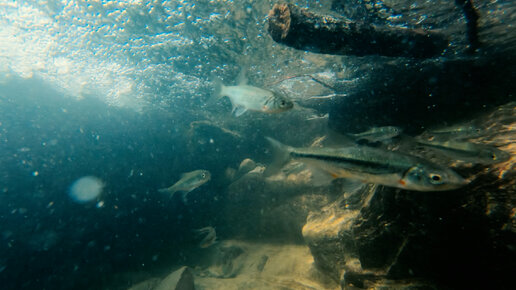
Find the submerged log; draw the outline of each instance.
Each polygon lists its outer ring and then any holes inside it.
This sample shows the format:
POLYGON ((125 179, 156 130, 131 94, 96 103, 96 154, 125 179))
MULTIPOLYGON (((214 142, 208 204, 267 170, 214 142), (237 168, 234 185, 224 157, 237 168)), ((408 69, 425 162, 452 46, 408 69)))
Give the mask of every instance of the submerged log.
POLYGON ((404 57, 427 58, 441 54, 448 45, 448 41, 443 34, 419 29, 410 29, 398 27, 381 27, 370 24, 354 22, 342 17, 319 15, 297 7, 291 4, 275 4, 269 14, 269 32, 275 41, 294 48, 320 53, 363 56, 368 55, 376 55, 404 57))

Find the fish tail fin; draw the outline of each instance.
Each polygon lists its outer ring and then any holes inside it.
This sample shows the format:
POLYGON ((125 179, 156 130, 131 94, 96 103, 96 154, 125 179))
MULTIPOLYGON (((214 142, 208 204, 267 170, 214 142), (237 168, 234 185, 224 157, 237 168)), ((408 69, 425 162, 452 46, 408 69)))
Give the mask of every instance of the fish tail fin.
POLYGON ((162 193, 169 194, 172 196, 178 191, 174 186, 170 186, 172 187, 158 189, 158 192, 162 193))
POLYGON ((247 65, 242 67, 240 73, 238 75, 237 80, 237 84, 240 85, 247 85, 248 81, 247 77, 246 76, 246 72, 248 69, 247 65))
POLYGON ((224 97, 224 91, 225 87, 221 79, 217 77, 214 75, 212 75, 211 78, 213 83, 214 89, 215 90, 213 96, 209 99, 208 104, 211 105, 216 102, 223 97, 224 97))
POLYGON ((273 157, 273 161, 271 165, 266 168, 265 173, 264 171, 265 176, 269 176, 275 174, 280 171, 281 168, 290 161, 290 152, 292 147, 285 145, 278 141, 274 139, 269 137, 265 137, 272 147, 273 157))
POLYGON ((215 78, 217 79, 214 79, 215 91, 214 97, 217 99, 219 99, 223 97, 223 92, 225 87, 222 82, 219 78, 215 78))

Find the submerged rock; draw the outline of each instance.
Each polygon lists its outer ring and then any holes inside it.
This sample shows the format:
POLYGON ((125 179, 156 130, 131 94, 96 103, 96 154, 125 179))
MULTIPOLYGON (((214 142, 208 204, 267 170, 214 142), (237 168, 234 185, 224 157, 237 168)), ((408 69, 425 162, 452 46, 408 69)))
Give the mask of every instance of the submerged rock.
POLYGON ((238 173, 242 175, 252 170, 256 167, 256 164, 252 159, 246 158, 240 164, 238 169, 238 173))
POLYGON ((211 265, 208 270, 202 271, 200 275, 204 277, 221 278, 233 278, 237 276, 241 271, 244 265, 244 261, 248 253, 245 248, 240 245, 237 245, 228 241, 229 242, 224 242, 213 251, 211 252, 212 254, 210 258, 211 262, 211 265))
POLYGON ((135 285, 134 285, 130 288, 127 290, 153 290, 161 281, 161 279, 157 278, 153 278, 146 280, 135 285))
POLYGON ((154 290, 195 290, 194 281, 194 277, 190 268, 184 266, 179 269, 175 271, 170 274, 159 283, 154 290))
POLYGON ((298 184, 285 178, 278 180, 269 180, 262 174, 265 167, 257 166, 256 167, 232 183, 228 188, 225 198, 224 216, 226 224, 231 226, 226 234, 248 239, 259 238, 270 238, 278 240, 286 239, 298 242, 302 242, 301 231, 309 211, 318 209, 329 202, 328 188, 318 188, 306 186, 304 183, 298 184))
POLYGON ((217 250, 211 251, 209 255, 205 256, 206 267, 196 269, 196 286, 200 289, 338 289, 338 284, 332 281, 322 273, 313 267, 313 259, 308 248, 303 245, 299 245, 276 243, 259 243, 234 240, 228 240, 220 243, 217 250))

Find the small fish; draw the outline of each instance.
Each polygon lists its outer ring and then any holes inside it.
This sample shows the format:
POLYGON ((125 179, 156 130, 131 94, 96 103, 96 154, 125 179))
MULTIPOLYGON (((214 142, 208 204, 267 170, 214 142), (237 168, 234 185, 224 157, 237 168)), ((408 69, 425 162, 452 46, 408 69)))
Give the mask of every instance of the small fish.
POLYGON ((452 158, 473 163, 490 164, 498 163, 506 161, 510 159, 510 154, 495 147, 483 144, 478 144, 466 141, 452 140, 443 140, 440 138, 425 139, 419 138, 415 142, 424 146, 438 151, 452 158))
POLYGON ((169 193, 172 195, 179 191, 183 191, 183 200, 186 204, 186 197, 189 192, 193 190, 207 182, 211 179, 211 175, 209 171, 205 170, 197 170, 181 174, 181 179, 171 186, 166 188, 159 189, 159 192, 165 193, 169 193))
POLYGON ((307 121, 314 120, 324 119, 328 119, 329 118, 329 114, 327 112, 326 114, 318 115, 319 114, 314 114, 306 118, 307 121))
POLYGON ((403 130, 398 127, 392 126, 385 126, 381 127, 374 127, 367 131, 361 133, 353 134, 346 134, 356 140, 365 140, 369 142, 377 142, 386 140, 391 139, 401 134, 403 130))
POLYGON ((199 246, 201 248, 207 248, 214 244, 216 241, 216 233, 214 228, 210 226, 199 229, 195 230, 194 231, 198 237, 199 236, 205 235, 203 239, 200 241, 199 246))
POLYGON ((431 134, 437 135, 456 136, 466 136, 464 137, 476 136, 480 134, 482 130, 473 125, 458 125, 456 126, 442 128, 432 129, 428 131, 431 134))
POLYGON ((455 126, 439 128, 430 129, 422 133, 419 137, 431 140, 435 139, 444 140, 452 140, 450 139, 459 140, 465 140, 477 137, 483 133, 481 129, 473 125, 455 125, 455 126))
POLYGON ((305 148, 296 148, 282 144, 274 139, 267 137, 275 152, 275 161, 270 168, 278 168, 293 159, 303 162, 320 170, 334 178, 348 178, 368 183, 372 183, 409 190, 422 191, 442 191, 455 189, 467 184, 466 180, 452 170, 417 157, 367 146, 355 146, 339 148, 319 148, 315 147, 305 148))
POLYGON ((293 102, 287 97, 272 91, 248 85, 243 80, 236 86, 225 86, 219 81, 216 82, 217 87, 215 97, 218 99, 227 96, 230 100, 233 107, 232 111, 237 117, 243 115, 247 110, 268 113, 278 113, 293 109, 293 102))

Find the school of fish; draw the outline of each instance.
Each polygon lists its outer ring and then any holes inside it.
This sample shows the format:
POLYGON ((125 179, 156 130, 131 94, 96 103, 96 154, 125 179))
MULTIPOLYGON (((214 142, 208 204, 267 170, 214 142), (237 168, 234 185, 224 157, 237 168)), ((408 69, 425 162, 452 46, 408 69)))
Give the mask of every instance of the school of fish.
MULTIPOLYGON (((340 177, 361 184, 372 183, 411 191, 432 192, 454 190, 466 185, 471 182, 446 166, 438 164, 421 157, 405 153, 403 150, 393 151, 384 146, 396 138, 403 139, 402 129, 396 126, 373 127, 365 132, 344 134, 355 143, 340 146, 324 147, 320 144, 327 136, 320 137, 311 147, 292 147, 269 137, 265 137, 270 144, 274 155, 274 161, 266 168, 264 175, 269 176, 279 172, 284 166, 295 161, 311 170, 315 179, 314 184, 326 184, 340 177)), ((456 160, 481 164, 492 164, 506 161, 512 158, 510 154, 493 146, 474 143, 467 140, 480 135, 481 130, 473 126, 456 126, 452 127, 429 130, 417 137, 408 137, 409 142, 456 160)), ((217 101, 223 97, 228 97, 232 105, 232 112, 237 118, 248 111, 260 113, 281 113, 294 109, 294 103, 286 96, 270 90, 248 85, 242 78, 236 86, 224 86, 220 80, 215 81, 216 88, 213 100, 217 101)), ((172 196, 177 192, 183 192, 182 201, 187 204, 187 194, 211 180, 211 173, 207 170, 200 169, 182 174, 179 180, 169 187, 157 190, 172 196)), ((216 243, 216 233, 213 227, 209 226, 194 231, 200 241, 199 248, 206 248, 216 243)))

